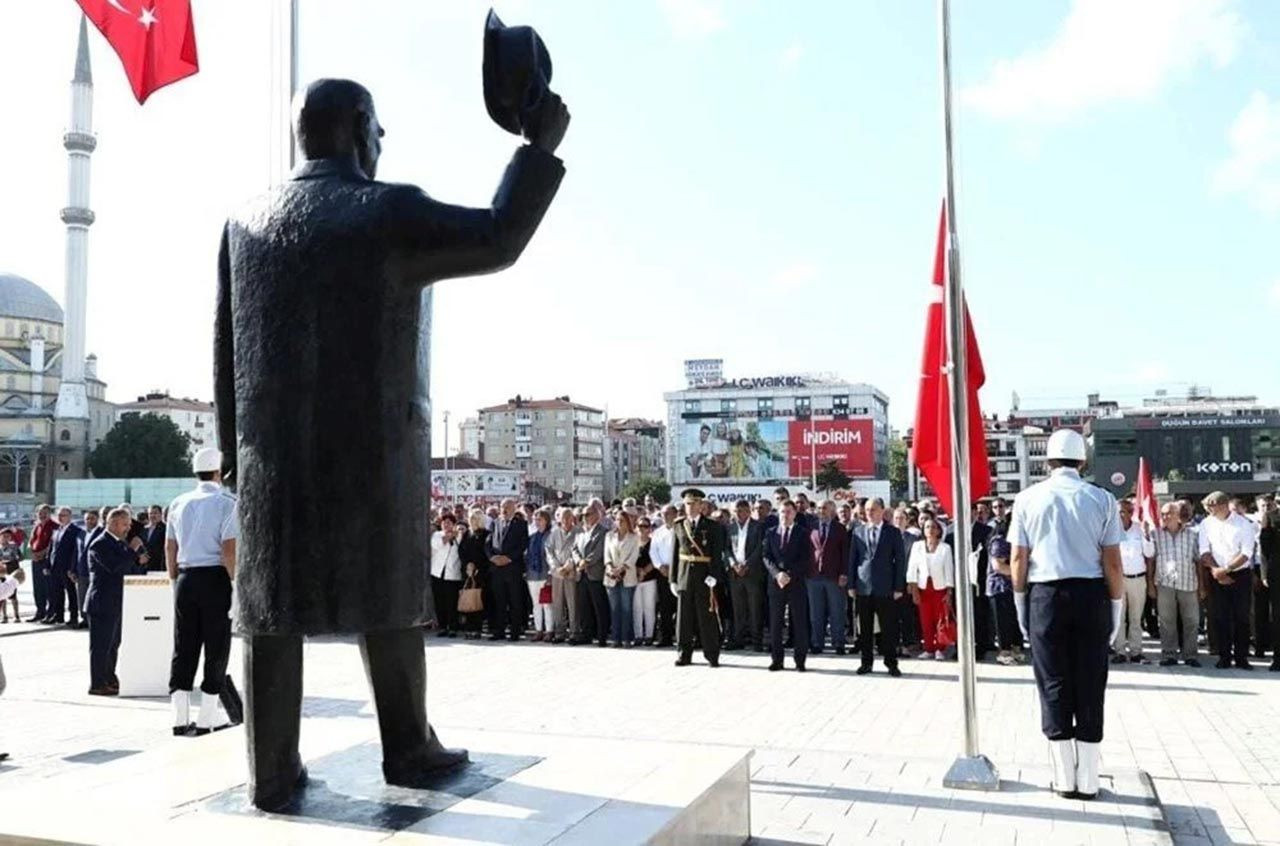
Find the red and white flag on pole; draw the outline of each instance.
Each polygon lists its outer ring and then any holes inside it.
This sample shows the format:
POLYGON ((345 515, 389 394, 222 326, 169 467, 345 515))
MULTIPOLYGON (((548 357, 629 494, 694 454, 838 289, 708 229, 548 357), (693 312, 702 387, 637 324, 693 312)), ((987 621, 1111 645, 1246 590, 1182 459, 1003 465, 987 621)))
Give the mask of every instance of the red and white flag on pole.
POLYGON ((108 41, 121 60, 136 98, 141 105, 157 89, 194 74, 199 70, 193 19, 189 0, 76 0, 86 16, 108 41))
MULTIPOLYGON (((946 208, 944 202, 940 218, 932 283, 935 294, 928 308, 920 383, 912 446, 913 461, 926 477, 946 512, 954 519, 965 519, 965 515, 955 515, 953 504, 952 477, 951 407, 949 382, 945 370, 948 361, 943 297, 946 265, 946 208)), ((991 483, 983 421, 978 399, 978 391, 985 381, 985 372, 966 304, 964 304, 964 320, 966 335, 967 390, 970 501, 974 502, 991 491, 991 483)))
POLYGON ((1135 510, 1139 523, 1146 524, 1153 531, 1160 527, 1159 506, 1154 491, 1149 465, 1144 457, 1140 457, 1135 492, 1136 506, 1135 510))

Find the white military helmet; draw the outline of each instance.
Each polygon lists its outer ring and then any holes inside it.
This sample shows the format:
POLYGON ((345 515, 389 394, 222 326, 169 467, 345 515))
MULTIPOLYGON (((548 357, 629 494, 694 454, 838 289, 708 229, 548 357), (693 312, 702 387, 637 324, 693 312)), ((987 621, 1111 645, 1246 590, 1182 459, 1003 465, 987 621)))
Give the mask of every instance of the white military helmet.
POLYGON ((194 473, 214 472, 221 470, 222 455, 219 449, 210 447, 199 449, 194 455, 192 464, 194 473))
POLYGON ((1086 444, 1081 434, 1071 429, 1061 429, 1052 433, 1047 443, 1046 452, 1046 460, 1070 460, 1082 462, 1086 460, 1086 444))

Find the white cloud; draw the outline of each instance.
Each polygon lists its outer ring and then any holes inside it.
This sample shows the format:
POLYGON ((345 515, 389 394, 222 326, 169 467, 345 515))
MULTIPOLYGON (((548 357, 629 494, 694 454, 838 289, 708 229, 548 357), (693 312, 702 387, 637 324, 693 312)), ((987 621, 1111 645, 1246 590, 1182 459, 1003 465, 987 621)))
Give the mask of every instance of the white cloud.
POLYGON ((1211 182, 1213 189, 1220 193, 1244 195, 1256 208, 1268 214, 1280 213, 1280 99, 1273 100, 1261 91, 1254 93, 1233 122, 1228 132, 1229 156, 1214 171, 1211 182))
POLYGON ((707 37, 725 28, 726 22, 720 0, 659 0, 657 5, 677 38, 695 39, 707 37))
POLYGON ((782 268, 774 275, 773 280, 775 286, 785 290, 796 290, 804 287, 819 276, 819 268, 810 262, 802 261, 782 268))
POLYGON ((993 117, 1047 123, 1062 122, 1099 104, 1142 100, 1155 94, 1171 77, 1190 71, 1204 62, 1221 68, 1233 60, 1246 28, 1233 8, 1234 0, 1075 0, 1061 27, 1049 43, 1011 59, 999 59, 983 81, 960 92, 962 102, 993 117))
POLYGON ((781 52, 779 60, 780 67, 784 70, 789 70, 795 67, 803 57, 805 53, 805 49, 802 44, 796 43, 788 46, 781 52))

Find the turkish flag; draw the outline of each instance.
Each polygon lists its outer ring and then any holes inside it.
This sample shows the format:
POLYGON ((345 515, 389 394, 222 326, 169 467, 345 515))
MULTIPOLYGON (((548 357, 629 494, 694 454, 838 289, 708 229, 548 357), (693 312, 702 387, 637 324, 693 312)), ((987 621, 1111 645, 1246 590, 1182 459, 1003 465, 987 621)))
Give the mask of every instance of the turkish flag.
MULTIPOLYGON (((950 388, 945 370, 948 361, 943 300, 946 262, 946 207, 944 202, 940 218, 933 276, 934 296, 928 308, 920 384, 912 445, 913 461, 925 476, 947 513, 954 519, 967 519, 967 515, 956 515, 954 508, 952 485, 952 460, 950 388)), ((978 400, 978 391, 985 381, 985 373, 966 303, 963 317, 966 331, 967 410, 969 449, 969 485, 971 502, 989 494, 991 486, 983 419, 978 400)))
POLYGON ((1140 523, 1145 524, 1153 531, 1160 527, 1158 503, 1154 491, 1149 465, 1145 457, 1140 457, 1135 493, 1137 516, 1140 523))
POLYGON ((197 50, 190 0, 77 0, 85 15, 104 36, 120 58, 136 98, 141 105, 157 89, 198 72, 197 50))

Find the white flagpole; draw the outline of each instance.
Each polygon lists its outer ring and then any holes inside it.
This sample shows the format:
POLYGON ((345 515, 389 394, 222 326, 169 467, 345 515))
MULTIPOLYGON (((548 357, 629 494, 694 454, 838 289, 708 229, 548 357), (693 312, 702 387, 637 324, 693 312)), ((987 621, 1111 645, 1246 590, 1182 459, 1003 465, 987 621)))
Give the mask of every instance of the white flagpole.
POLYGON ((289 170, 292 171, 296 164, 296 141, 294 134, 292 115, 292 103, 299 84, 298 59, 298 47, 299 17, 298 0, 289 0, 288 43, 288 93, 284 111, 285 121, 288 128, 288 158, 289 170))
POLYGON ((978 751, 978 729, 976 709, 974 630, 971 585, 969 571, 970 529, 969 450, 966 347, 966 329, 959 257, 954 185, 949 0, 939 0, 947 239, 944 311, 948 352, 947 373, 949 381, 952 453, 951 457, 954 536, 957 578, 955 594, 957 600, 958 660, 964 723, 964 753, 954 761, 944 778, 944 787, 963 789, 994 790, 999 788, 999 775, 992 762, 978 751))

